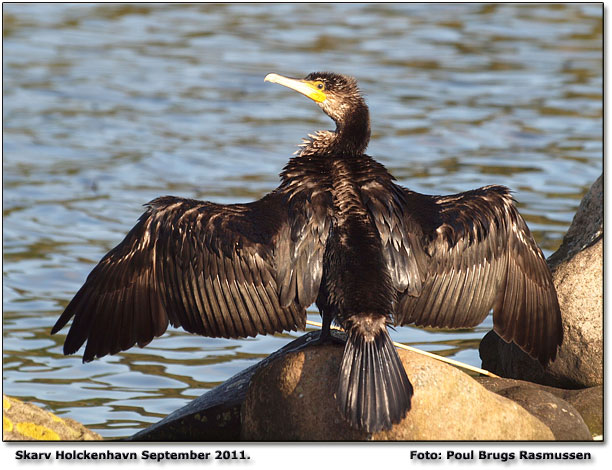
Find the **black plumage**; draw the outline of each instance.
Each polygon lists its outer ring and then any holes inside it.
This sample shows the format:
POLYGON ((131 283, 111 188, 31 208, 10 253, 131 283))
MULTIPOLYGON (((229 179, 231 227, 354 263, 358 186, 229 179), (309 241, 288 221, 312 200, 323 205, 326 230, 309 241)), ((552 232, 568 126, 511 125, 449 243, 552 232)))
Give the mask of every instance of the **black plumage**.
POLYGON ((369 111, 353 78, 329 73, 313 73, 301 81, 271 74, 265 80, 285 85, 313 99, 337 123, 335 131, 319 131, 307 138, 282 172, 280 186, 260 200, 251 203, 225 205, 167 196, 153 200, 125 239, 99 262, 51 330, 55 334, 74 316, 64 347, 64 354, 74 353, 86 342, 84 361, 146 344, 166 330, 168 323, 205 336, 237 338, 305 328, 306 308, 315 301, 323 317, 322 339, 329 338, 329 326, 334 320, 348 332, 336 395, 340 411, 353 426, 372 432, 388 428, 402 419, 409 409, 413 390, 387 331, 388 325, 412 325, 454 328, 477 326, 493 308, 494 329, 507 341, 513 341, 544 365, 554 359, 562 338, 559 304, 545 259, 515 207, 508 188, 493 185, 451 196, 420 195, 396 184, 386 168, 364 153, 370 138, 369 111))

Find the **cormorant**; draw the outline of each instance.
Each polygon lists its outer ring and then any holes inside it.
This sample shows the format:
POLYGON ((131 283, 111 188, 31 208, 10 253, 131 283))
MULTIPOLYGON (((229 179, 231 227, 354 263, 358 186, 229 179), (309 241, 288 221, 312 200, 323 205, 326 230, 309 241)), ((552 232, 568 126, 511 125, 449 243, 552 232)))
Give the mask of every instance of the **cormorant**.
POLYGON ((301 80, 270 74, 264 80, 289 87, 314 100, 336 124, 336 130, 311 133, 281 173, 281 186, 255 202, 225 205, 169 196, 154 199, 122 242, 101 259, 53 327, 54 334, 75 317, 64 344, 64 354, 74 353, 87 341, 83 362, 145 344, 164 333, 169 323, 193 333, 214 337, 237 338, 305 328, 306 308, 315 301, 323 318, 322 340, 328 339, 332 321, 348 332, 335 395, 341 412, 352 426, 370 432, 388 429, 408 413, 413 389, 387 331, 388 326, 412 324, 448 328, 463 328, 477 326, 493 309, 494 331, 544 364, 554 359, 563 337, 559 307, 547 262, 513 203, 509 188, 490 186, 450 196, 426 196, 399 186, 385 167, 364 153, 370 138, 369 110, 353 78, 332 73, 313 73, 301 80))

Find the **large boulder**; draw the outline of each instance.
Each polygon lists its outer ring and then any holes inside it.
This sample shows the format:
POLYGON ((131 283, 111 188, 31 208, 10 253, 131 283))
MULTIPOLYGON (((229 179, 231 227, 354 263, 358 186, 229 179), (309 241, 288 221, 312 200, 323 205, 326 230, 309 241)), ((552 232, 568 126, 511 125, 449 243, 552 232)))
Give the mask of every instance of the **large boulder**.
POLYGON ((559 249, 548 258, 549 266, 554 267, 571 258, 580 251, 591 245, 603 236, 603 175, 601 175, 592 185, 581 201, 578 209, 559 249))
POLYGON ((468 375, 449 365, 409 351, 398 351, 415 391, 412 401, 412 407, 405 419, 390 430, 371 434, 351 428, 342 417, 335 402, 334 394, 343 351, 342 347, 329 345, 304 349, 281 356, 256 371, 251 380, 243 408, 242 438, 246 440, 309 440, 551 440, 555 437, 548 427, 516 403, 487 390, 468 375))
POLYGON ((505 377, 521 379, 562 387, 591 387, 603 383, 603 235, 602 180, 601 176, 593 185, 583 200, 561 247, 549 260, 561 309, 564 338, 556 360, 545 368, 514 345, 505 342, 492 330, 483 339, 480 346, 480 353, 483 368, 505 377))

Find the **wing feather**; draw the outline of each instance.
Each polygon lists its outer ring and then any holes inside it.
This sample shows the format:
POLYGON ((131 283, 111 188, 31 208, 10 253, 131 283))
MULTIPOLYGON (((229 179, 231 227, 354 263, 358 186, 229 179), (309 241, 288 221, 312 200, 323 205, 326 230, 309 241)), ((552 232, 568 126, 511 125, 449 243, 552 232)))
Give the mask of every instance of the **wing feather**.
POLYGON ((305 309, 315 300, 321 279, 322 261, 330 223, 323 217, 312 217, 313 209, 298 197, 294 208, 281 193, 274 192, 259 201, 248 204, 223 205, 171 197, 159 198, 148 204, 147 210, 121 243, 107 254, 93 270, 52 329, 55 334, 74 316, 64 347, 65 354, 73 353, 85 343, 84 361, 130 348, 135 344, 143 346, 164 332, 169 324, 182 327, 188 332, 217 337, 243 337, 305 327, 305 309))
POLYGON ((515 207, 509 191, 502 186, 491 186, 451 196, 424 196, 391 183, 384 187, 372 185, 364 190, 366 202, 379 233, 392 281, 399 294, 394 323, 451 328, 472 327, 480 323, 493 310, 494 329, 507 341, 513 341, 529 354, 543 363, 553 359, 562 340, 562 325, 557 297, 545 259, 515 207))

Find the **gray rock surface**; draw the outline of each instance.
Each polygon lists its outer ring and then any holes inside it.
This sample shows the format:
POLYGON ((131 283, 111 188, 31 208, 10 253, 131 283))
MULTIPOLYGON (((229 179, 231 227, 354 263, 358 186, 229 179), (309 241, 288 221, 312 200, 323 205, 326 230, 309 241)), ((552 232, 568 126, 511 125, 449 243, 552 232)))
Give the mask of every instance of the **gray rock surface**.
POLYGON ((552 272, 561 307, 564 326, 564 342, 559 351, 559 358, 550 365, 548 372, 559 379, 563 385, 573 384, 585 387, 603 384, 603 240, 599 239, 596 243, 579 252, 569 260, 561 263, 552 272))

